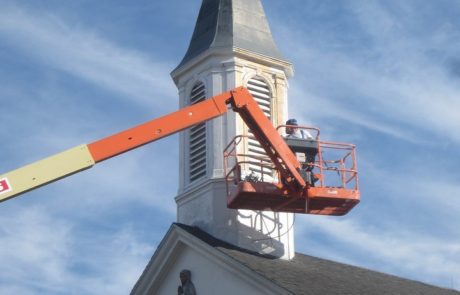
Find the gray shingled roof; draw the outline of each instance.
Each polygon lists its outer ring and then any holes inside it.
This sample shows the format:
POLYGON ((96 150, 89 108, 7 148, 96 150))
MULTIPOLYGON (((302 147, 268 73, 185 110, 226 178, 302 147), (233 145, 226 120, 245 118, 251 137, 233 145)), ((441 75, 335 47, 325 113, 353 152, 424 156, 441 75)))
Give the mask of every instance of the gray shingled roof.
POLYGON ((193 58, 211 48, 239 48, 274 58, 283 60, 282 56, 275 44, 260 0, 203 0, 190 45, 183 59, 178 67, 180 67, 193 58))
POLYGON ((277 259, 273 257, 250 252, 236 247, 213 237, 198 228, 176 223, 179 227, 218 250, 283 288, 295 294, 377 294, 386 294, 390 295, 401 294, 407 294, 460 295, 457 291, 442 288, 365 269, 297 253, 294 259, 290 261, 277 259))

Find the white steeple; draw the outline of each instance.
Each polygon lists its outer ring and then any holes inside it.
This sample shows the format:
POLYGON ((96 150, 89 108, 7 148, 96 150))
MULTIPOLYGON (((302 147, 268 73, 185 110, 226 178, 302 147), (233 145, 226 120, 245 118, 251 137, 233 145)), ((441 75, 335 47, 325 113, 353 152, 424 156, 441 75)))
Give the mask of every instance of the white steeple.
MULTIPOLYGON (((283 59, 273 40, 263 8, 260 0, 203 0, 189 49, 181 62, 171 75, 178 88, 181 108, 188 105, 239 86, 246 86, 253 94, 275 126, 284 123, 287 117, 287 79, 293 75, 292 65, 283 59)), ((227 209, 226 204, 226 194, 223 161, 223 151, 227 144, 236 134, 248 134, 248 129, 237 114, 230 112, 224 116, 195 126, 180 134, 180 169, 179 190, 176 198, 178 222, 199 227, 213 236, 245 249, 270 254, 287 259, 294 256, 293 214, 227 209)), ((258 147, 250 142, 246 148, 248 153, 259 154, 258 147)))

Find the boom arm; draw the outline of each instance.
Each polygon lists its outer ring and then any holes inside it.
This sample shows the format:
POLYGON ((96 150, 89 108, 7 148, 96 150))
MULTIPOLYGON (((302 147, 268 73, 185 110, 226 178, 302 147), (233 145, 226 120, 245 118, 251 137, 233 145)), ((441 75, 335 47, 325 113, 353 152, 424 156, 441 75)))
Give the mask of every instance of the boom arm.
POLYGON ((28 165, 0 176, 0 202, 81 171, 90 168, 96 163, 100 162, 151 142, 173 134, 197 124, 220 116, 227 112, 227 104, 231 105, 234 111, 238 112, 243 119, 282 175, 286 178, 288 187, 294 191, 301 189, 306 185, 298 171, 301 166, 289 148, 260 108, 247 89, 240 87, 213 97, 201 102, 184 108, 172 113, 86 145, 81 145, 37 162, 28 165))

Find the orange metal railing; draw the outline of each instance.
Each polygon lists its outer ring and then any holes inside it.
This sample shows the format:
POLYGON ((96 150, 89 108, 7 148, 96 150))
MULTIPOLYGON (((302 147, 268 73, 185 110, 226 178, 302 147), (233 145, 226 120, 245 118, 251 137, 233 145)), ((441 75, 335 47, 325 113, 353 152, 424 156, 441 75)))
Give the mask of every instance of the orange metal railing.
MULTIPOLYGON (((318 151, 314 161, 310 163, 306 162, 300 162, 303 168, 309 166, 317 181, 309 186, 322 187, 333 187, 354 190, 358 190, 358 176, 356 154, 356 148, 353 144, 324 141, 320 141, 320 129, 306 126, 294 126, 300 129, 304 129, 310 132, 317 143, 318 151)), ((281 187, 282 185, 282 177, 277 173, 269 175, 264 171, 276 171, 274 163, 267 157, 259 157, 249 154, 245 151, 245 147, 250 136, 238 135, 228 144, 224 151, 224 161, 225 177, 227 181, 227 194, 231 190, 231 186, 236 184, 241 181, 264 182, 270 182, 275 183, 281 187), (258 166, 261 173, 249 175, 248 165, 258 166)), ((281 133, 282 128, 291 127, 288 125, 281 125, 276 129, 281 133)))

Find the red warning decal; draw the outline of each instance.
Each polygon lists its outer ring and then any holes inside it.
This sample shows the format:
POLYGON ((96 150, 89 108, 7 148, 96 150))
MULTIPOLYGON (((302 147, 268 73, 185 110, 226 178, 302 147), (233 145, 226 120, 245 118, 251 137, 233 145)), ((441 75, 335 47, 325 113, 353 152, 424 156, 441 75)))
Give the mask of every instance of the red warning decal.
POLYGON ((9 183, 7 178, 1 178, 0 181, 0 195, 4 193, 6 193, 12 190, 12 189, 9 183))

